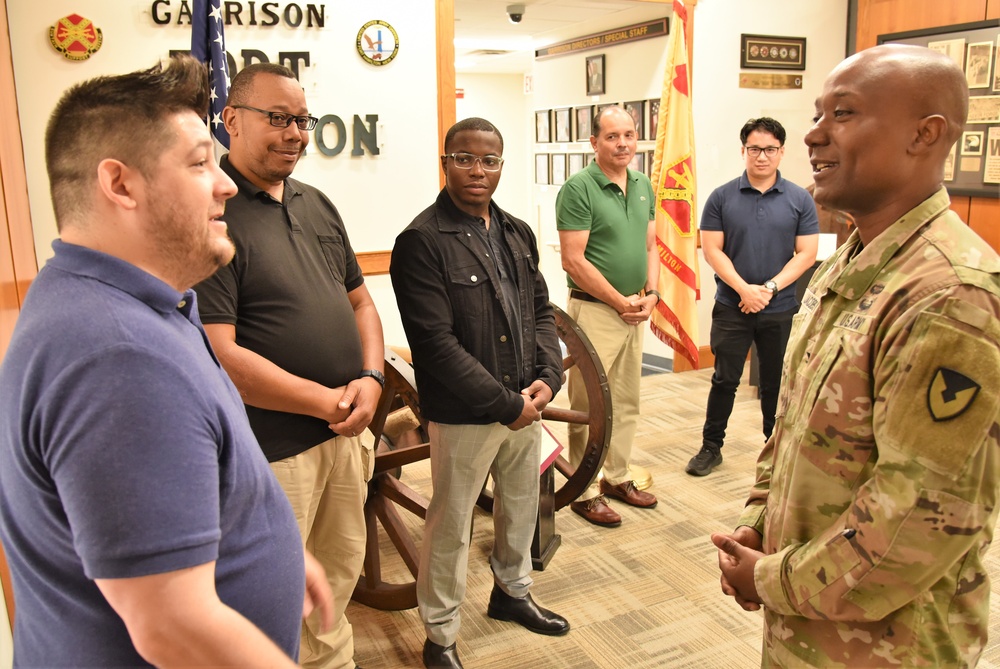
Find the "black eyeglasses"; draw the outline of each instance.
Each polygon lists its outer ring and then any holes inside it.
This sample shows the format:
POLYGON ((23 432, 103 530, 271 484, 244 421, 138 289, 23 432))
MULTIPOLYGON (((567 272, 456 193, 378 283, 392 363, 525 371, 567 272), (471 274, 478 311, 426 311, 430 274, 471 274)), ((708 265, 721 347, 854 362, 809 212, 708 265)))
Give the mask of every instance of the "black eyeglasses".
POLYGON ((305 115, 295 115, 282 112, 269 111, 245 105, 232 105, 234 108, 251 110, 268 116, 270 125, 276 127, 287 128, 294 122, 299 130, 307 131, 314 129, 318 122, 316 117, 305 115))
POLYGON ((456 167, 467 170, 472 168, 477 161, 481 163, 483 170, 492 172, 500 170, 503 162, 503 158, 491 155, 483 156, 479 156, 470 153, 460 152, 447 154, 443 157, 452 159, 456 167))
POLYGON ((778 152, 780 148, 773 146, 765 147, 745 146, 747 153, 752 157, 757 158, 762 152, 769 158, 774 157, 778 152))

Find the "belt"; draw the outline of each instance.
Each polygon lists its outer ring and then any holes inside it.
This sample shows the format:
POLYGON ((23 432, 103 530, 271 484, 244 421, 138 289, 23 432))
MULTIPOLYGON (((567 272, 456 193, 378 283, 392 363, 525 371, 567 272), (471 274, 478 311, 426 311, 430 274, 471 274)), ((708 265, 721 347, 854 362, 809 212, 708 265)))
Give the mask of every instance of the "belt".
POLYGON ((575 289, 570 289, 570 297, 572 298, 590 302, 598 303, 602 303, 602 300, 587 293, 583 291, 575 289))

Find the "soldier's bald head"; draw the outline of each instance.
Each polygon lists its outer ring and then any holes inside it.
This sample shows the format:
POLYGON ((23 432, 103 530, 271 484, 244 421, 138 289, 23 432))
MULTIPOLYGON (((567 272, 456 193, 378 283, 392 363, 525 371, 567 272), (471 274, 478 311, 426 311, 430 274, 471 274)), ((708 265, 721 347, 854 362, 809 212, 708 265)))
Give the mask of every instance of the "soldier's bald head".
POLYGON ((843 61, 830 74, 829 81, 839 77, 852 77, 861 89, 879 93, 918 118, 940 114, 948 123, 947 143, 949 147, 960 138, 968 113, 968 85, 963 71, 950 57, 927 48, 913 45, 887 44, 864 50, 843 61))
POLYGON ((814 195, 817 203, 854 214, 863 238, 871 239, 907 211, 942 188, 945 161, 962 132, 968 112, 968 93, 964 73, 950 58, 926 48, 908 45, 883 45, 863 51, 843 61, 831 72, 816 103, 816 123, 805 136, 816 184, 814 195))

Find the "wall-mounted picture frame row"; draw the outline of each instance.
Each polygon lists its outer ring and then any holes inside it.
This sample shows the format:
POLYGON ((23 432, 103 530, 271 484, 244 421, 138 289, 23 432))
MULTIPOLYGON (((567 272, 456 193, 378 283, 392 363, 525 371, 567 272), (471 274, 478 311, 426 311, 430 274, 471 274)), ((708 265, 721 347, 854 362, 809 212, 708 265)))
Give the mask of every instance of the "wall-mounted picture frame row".
MULTIPOLYGON (((606 103, 599 105, 589 105, 541 110, 535 112, 536 143, 554 143, 589 142, 592 133, 594 116, 604 109, 618 103, 606 103)), ((659 116, 660 98, 629 101, 619 104, 632 115, 636 123, 637 136, 639 140, 655 140, 659 116)))
MULTIPOLYGON (((582 170, 594 160, 594 153, 535 153, 535 183, 539 185, 562 185, 571 176, 582 170)), ((653 160, 654 150, 637 151, 628 167, 634 170, 642 172, 650 176, 653 160)))

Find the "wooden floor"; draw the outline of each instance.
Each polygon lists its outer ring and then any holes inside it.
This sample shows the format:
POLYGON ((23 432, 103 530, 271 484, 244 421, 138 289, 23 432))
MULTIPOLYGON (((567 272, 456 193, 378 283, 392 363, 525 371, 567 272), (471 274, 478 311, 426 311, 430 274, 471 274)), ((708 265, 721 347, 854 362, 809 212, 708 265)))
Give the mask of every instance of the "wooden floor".
MULTIPOLYGON (((720 592, 715 551, 708 538, 711 532, 732 529, 753 479, 754 464, 762 442, 759 405, 745 386, 739 391, 720 468, 708 477, 694 478, 682 472, 687 461, 698 449, 711 371, 646 376, 642 377, 642 415, 632 461, 650 471, 660 504, 651 511, 614 504, 625 520, 620 528, 608 529, 590 525, 566 508, 557 513, 556 526, 563 542, 546 570, 534 573, 533 597, 568 618, 573 627, 569 635, 557 638, 535 635, 515 625, 491 620, 484 615, 492 583, 488 560, 493 535, 490 515, 477 511, 458 651, 468 669, 714 668, 746 668, 760 665, 761 614, 744 612, 720 592)), ((425 636, 417 611, 383 612, 351 602, 347 613, 354 627, 356 660, 363 669, 422 668, 420 656, 425 636)), ((979 667, 1000 669, 1000 551, 994 549, 988 559, 994 582, 991 639, 979 667)), ((422 462, 405 467, 402 480, 429 495, 429 464, 422 462)), ((386 567, 405 581, 401 562, 386 567)), ((412 522, 413 538, 420 544, 420 524, 412 522)))

